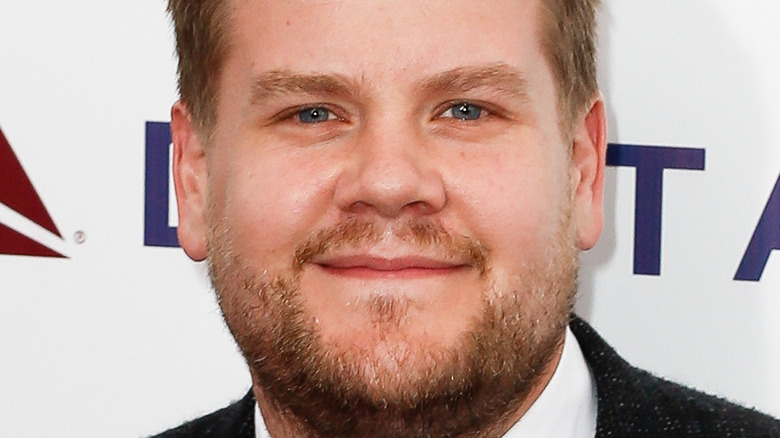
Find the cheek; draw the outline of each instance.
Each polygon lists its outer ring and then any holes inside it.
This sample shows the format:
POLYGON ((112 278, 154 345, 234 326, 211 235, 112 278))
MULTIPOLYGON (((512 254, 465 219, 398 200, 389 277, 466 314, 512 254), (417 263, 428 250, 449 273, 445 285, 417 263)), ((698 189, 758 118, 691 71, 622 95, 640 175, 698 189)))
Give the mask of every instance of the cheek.
POLYGON ((456 210, 465 211, 470 223, 464 225, 484 244, 490 255, 493 264, 514 264, 544 252, 559 227, 567 198, 566 185, 567 178, 564 169, 553 165, 560 159, 551 155, 545 146, 532 150, 508 151, 490 156, 484 155, 469 157, 469 165, 461 167, 461 172, 452 176, 451 186, 453 191, 451 198, 456 210))
POLYGON ((308 159, 297 160, 293 153, 280 157, 272 154, 254 154, 249 153, 230 159, 230 166, 223 166, 224 171, 215 204, 215 216, 224 221, 230 229, 234 250, 256 266, 261 266, 265 269, 280 269, 289 268, 294 247, 314 229, 328 207, 328 198, 332 190, 328 170, 308 159))

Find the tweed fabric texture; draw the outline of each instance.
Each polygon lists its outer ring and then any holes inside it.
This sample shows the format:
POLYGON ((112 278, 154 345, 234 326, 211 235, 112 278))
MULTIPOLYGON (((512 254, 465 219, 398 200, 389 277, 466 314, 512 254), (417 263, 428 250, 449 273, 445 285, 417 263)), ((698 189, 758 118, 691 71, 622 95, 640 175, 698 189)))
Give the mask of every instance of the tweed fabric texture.
POLYGON ((224 408, 156 436, 155 438, 255 438, 254 416, 255 400, 253 392, 250 390, 242 399, 224 408))
POLYGON ((710 438, 729 437, 780 437, 780 421, 756 411, 732 404, 726 401, 656 377, 627 363, 587 324, 575 316, 570 325, 580 345, 584 356, 593 373, 596 382, 598 398, 597 429, 597 438, 612 437, 706 437, 710 438))
MULTIPOLYGON (((597 429, 596 438, 647 438, 652 437, 667 438, 686 437, 719 438, 747 438, 780 437, 780 421, 750 409, 745 408, 662 379, 629 365, 586 323, 575 315, 570 325, 596 381, 598 398, 597 429)), ((244 398, 225 408, 157 436, 156 438, 207 438, 218 437, 255 438, 254 423, 254 412, 255 400, 251 390, 244 398)))

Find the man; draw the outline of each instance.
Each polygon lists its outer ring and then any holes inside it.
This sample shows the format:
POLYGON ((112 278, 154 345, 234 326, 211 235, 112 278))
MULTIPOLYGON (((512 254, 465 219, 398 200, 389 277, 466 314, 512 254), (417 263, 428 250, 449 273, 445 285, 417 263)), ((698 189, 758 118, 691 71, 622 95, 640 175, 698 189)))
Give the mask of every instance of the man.
POLYGON ((191 259, 206 260, 224 317, 249 365, 254 387, 242 401, 162 436, 383 437, 500 437, 686 436, 780 436, 780 425, 770 418, 656 379, 625 364, 584 322, 570 316, 576 291, 578 252, 594 246, 601 232, 606 139, 604 104, 596 85, 594 36, 596 0, 495 0, 490 2, 310 0, 170 0, 177 35, 181 99, 172 110, 174 174, 179 204, 179 240, 191 259))

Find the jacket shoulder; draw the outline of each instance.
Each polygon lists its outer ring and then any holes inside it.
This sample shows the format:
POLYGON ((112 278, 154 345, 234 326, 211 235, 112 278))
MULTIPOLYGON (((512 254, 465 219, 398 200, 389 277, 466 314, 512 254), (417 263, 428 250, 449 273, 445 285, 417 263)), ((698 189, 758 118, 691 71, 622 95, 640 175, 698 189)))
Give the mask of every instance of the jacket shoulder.
POLYGON ((660 378, 630 365, 617 354, 588 324, 575 316, 570 326, 578 341, 596 382, 598 400, 597 437, 780 437, 780 421, 759 412, 660 378))
POLYGON ((221 437, 254 438, 254 411, 255 401, 251 389, 245 397, 224 408, 186 423, 180 426, 157 435, 151 438, 202 438, 221 437))

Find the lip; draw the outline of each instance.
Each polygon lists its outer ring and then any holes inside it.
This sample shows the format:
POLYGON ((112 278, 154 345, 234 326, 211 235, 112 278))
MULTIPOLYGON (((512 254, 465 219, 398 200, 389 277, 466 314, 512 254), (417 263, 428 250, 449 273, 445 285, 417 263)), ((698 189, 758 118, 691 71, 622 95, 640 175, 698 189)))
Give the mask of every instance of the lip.
POLYGON ((470 268, 468 264, 457 261, 447 260, 415 255, 390 258, 370 255, 346 255, 323 258, 319 260, 313 260, 312 263, 331 274, 346 277, 370 279, 371 278, 402 278, 406 279, 446 275, 452 274, 470 268))

